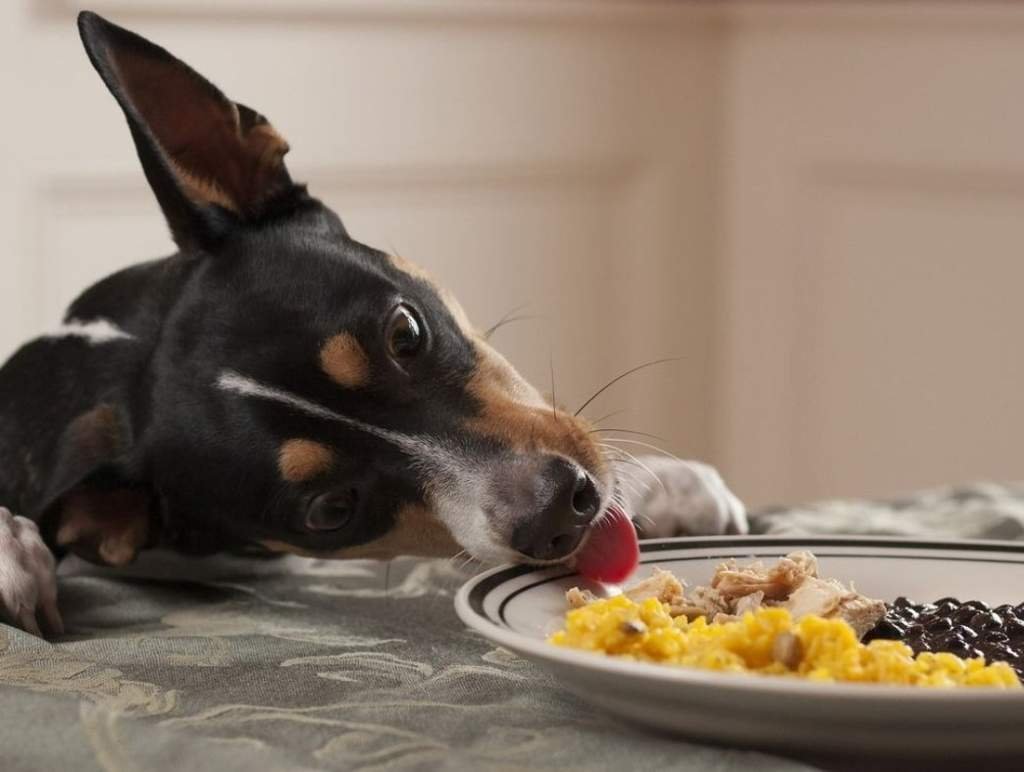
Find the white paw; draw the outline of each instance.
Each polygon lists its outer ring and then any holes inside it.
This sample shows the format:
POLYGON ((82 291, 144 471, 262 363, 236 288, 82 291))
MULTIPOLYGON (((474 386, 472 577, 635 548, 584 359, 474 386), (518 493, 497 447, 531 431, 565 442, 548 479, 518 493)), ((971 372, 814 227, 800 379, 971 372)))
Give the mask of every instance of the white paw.
POLYGON ((54 557, 43 541, 35 524, 27 518, 13 515, 8 509, 0 507, 0 615, 29 632, 41 636, 40 618, 51 633, 60 634, 64 631, 57 604, 56 567, 54 557))
POLYGON ((632 516, 643 538, 654 538, 689 535, 743 534, 749 531, 745 506, 728 488, 717 471, 709 465, 694 461, 682 461, 667 457, 645 456, 639 459, 647 470, 631 464, 619 466, 621 489, 628 513, 632 516))

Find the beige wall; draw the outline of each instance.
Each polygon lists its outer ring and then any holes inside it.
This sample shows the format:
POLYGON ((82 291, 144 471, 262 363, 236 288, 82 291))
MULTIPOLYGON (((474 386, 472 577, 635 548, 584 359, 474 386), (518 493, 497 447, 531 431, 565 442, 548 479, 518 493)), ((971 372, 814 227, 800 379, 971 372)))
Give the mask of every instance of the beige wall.
MULTIPOLYGON (((541 319, 506 328, 495 340, 528 375, 545 388, 553 360, 558 400, 573 404, 620 370, 649 359, 678 355, 683 361, 628 379, 593 407, 592 416, 627 408, 611 423, 660 433, 674 451, 719 463, 740 494, 754 504, 836 494, 887 493, 948 480, 1017 477, 1024 417, 1018 394, 1024 368, 1014 346, 1022 315, 1016 299, 1024 278, 1020 83, 1024 70, 1024 11, 1002 3, 676 3, 621 0, 96 0, 88 5, 168 46, 237 98, 267 113, 292 143, 291 168, 339 210, 355 236, 424 263, 453 288, 482 327, 521 303, 541 319)), ((122 119, 84 59, 74 32, 72 1, 26 0, 0 5, 0 82, 8 99, 0 204, 0 240, 6 260, 0 299, 0 350, 52 325, 76 290, 111 269, 170 248, 163 225, 142 181, 122 119)))
POLYGON ((717 307, 718 405, 714 435, 718 459, 754 501, 785 501, 805 497, 893 493, 953 480, 1024 478, 1024 355, 1018 342, 1024 327, 1024 101, 1024 8, 1004 4, 962 3, 837 4, 748 6, 736 14, 731 31, 725 131, 722 275, 717 307))
MULTIPOLYGON (((161 42, 215 80, 228 94, 266 113, 291 142, 290 168, 339 211, 355 236, 423 263, 454 289, 478 324, 487 327, 516 306, 540 318, 499 332, 496 341, 532 380, 547 388, 553 360, 558 399, 574 405, 615 374, 645 359, 677 355, 686 361, 638 377, 593 406, 594 415, 626 407, 626 425, 660 429, 674 448, 696 455, 708 448, 707 291, 713 157, 707 152, 716 127, 709 107, 717 90, 717 40, 691 9, 615 2, 316 2, 268 3, 96 0, 88 5, 161 42)), ((77 41, 72 4, 45 0, 0 5, 0 25, 13 42, 1 69, 19 71, 10 83, 15 110, 4 129, 18 150, 0 187, 17 205, 3 234, 9 280, 0 293, 4 311, 0 345, 4 350, 53 322, 77 289, 111 269, 170 249, 165 229, 145 186, 119 111, 89 67, 77 41)))

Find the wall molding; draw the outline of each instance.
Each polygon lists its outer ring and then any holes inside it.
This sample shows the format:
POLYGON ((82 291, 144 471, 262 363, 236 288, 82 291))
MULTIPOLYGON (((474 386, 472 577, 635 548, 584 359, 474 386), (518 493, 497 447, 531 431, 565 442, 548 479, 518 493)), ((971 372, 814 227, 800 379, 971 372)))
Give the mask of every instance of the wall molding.
MULTIPOLYGON (((348 194, 363 191, 368 193, 492 188, 496 189, 552 187, 559 188, 595 187, 600 188, 629 186, 656 162, 640 159, 606 158, 573 160, 547 159, 522 161, 477 162, 425 164, 340 164, 316 168, 298 166, 291 170, 293 178, 302 182, 311 181, 311 193, 316 196, 320 189, 348 194)), ((39 203, 55 202, 63 206, 81 207, 91 212, 106 211, 110 203, 140 209, 140 193, 146 193, 145 205, 156 204, 139 172, 91 173, 68 175, 48 174, 36 187, 36 198, 39 203)))
MULTIPOLYGON (((852 28, 912 27, 917 31, 940 31, 961 32, 965 29, 1003 30, 1024 27, 1024 7, 1015 0, 973 0, 965 4, 940 0, 889 0, 883 3, 869 0, 606 0, 293 0, 284 7, 276 0, 220 0, 216 5, 203 0, 92 0, 89 9, 124 20, 136 19, 235 23, 244 22, 285 24, 432 23, 462 23, 619 24, 650 25, 707 23, 729 28, 792 28, 847 32, 852 28)), ((74 0, 32 0, 34 15, 45 19, 72 18, 81 8, 74 0)))
MULTIPOLYGON (((654 161, 615 158, 583 160, 536 160, 523 162, 361 165, 340 164, 315 171, 300 166, 293 174, 297 180, 311 180, 311 193, 338 210, 343 219, 352 200, 366 194, 370 208, 383 202, 401 206, 416 206, 419 201, 433 201, 448 194, 477 196, 528 195, 535 191, 554 190, 560 195, 595 192, 625 198, 653 167, 654 161)), ((29 280, 33 292, 45 286, 49 255, 48 234, 54 223, 68 217, 115 219, 122 216, 151 217, 155 227, 163 227, 159 207, 140 172, 117 171, 43 175, 33 187, 33 205, 27 210, 34 213, 33 242, 29 280)), ((144 260, 157 255, 139 255, 132 259, 144 260)), ((174 249, 168 236, 166 255, 174 249)))
POLYGON ((968 2, 951 2, 947 0, 887 0, 883 2, 868 0, 726 0, 719 4, 720 18, 730 27, 762 29, 778 28, 848 33, 855 30, 913 27, 915 32, 939 32, 961 33, 968 30, 1008 31, 1019 31, 1024 24, 1024 7, 1015 0, 972 0, 968 2))
MULTIPOLYGON (((720 9, 716 3, 704 3, 699 0, 532 0, 293 0, 284 7, 278 0, 225 0, 212 4, 206 0, 179 0, 163 2, 156 0, 93 0, 88 7, 99 13, 125 19, 154 19, 238 22, 308 23, 317 22, 333 24, 450 22, 459 23, 537 23, 658 24, 720 19, 720 9)), ((76 15, 80 7, 72 0, 34 0, 34 10, 41 17, 68 17, 76 15)))

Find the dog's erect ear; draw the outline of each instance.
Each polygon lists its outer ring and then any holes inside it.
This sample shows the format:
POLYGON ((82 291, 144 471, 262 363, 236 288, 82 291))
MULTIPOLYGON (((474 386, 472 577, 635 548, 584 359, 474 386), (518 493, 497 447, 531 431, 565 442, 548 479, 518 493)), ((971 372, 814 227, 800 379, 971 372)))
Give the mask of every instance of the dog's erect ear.
POLYGON ((88 11, 78 15, 79 30, 89 58, 125 113, 142 165, 179 245, 202 244, 217 239, 232 220, 256 221, 289 193, 302 189, 294 186, 282 159, 289 147, 264 117, 249 108, 228 99, 215 86, 164 49, 88 11))

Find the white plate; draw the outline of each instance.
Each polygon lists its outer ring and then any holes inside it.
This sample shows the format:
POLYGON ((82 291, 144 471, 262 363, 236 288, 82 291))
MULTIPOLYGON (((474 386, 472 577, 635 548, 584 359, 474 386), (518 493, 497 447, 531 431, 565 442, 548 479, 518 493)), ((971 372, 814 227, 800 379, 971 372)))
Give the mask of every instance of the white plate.
MULTIPOLYGON (((627 661, 549 645, 544 638, 560 627, 565 611, 564 591, 583 582, 565 569, 516 566, 493 569, 468 581, 455 598, 457 613, 468 626, 498 644, 552 671, 568 689, 630 722, 695 738, 739 745, 827 751, 848 750, 917 753, 1024 753, 1024 692, 981 689, 938 690, 863 684, 821 684, 786 678, 729 674, 627 661)), ((923 603, 946 596, 981 600, 993 605, 1024 602, 1024 544, 999 542, 926 542, 904 539, 727 537, 643 541, 640 570, 632 580, 648 576, 655 565, 670 570, 690 585, 706 584, 718 563, 727 558, 772 560, 795 550, 809 550, 818 556, 821 575, 853 582, 865 595, 890 600, 902 595, 923 603)))

